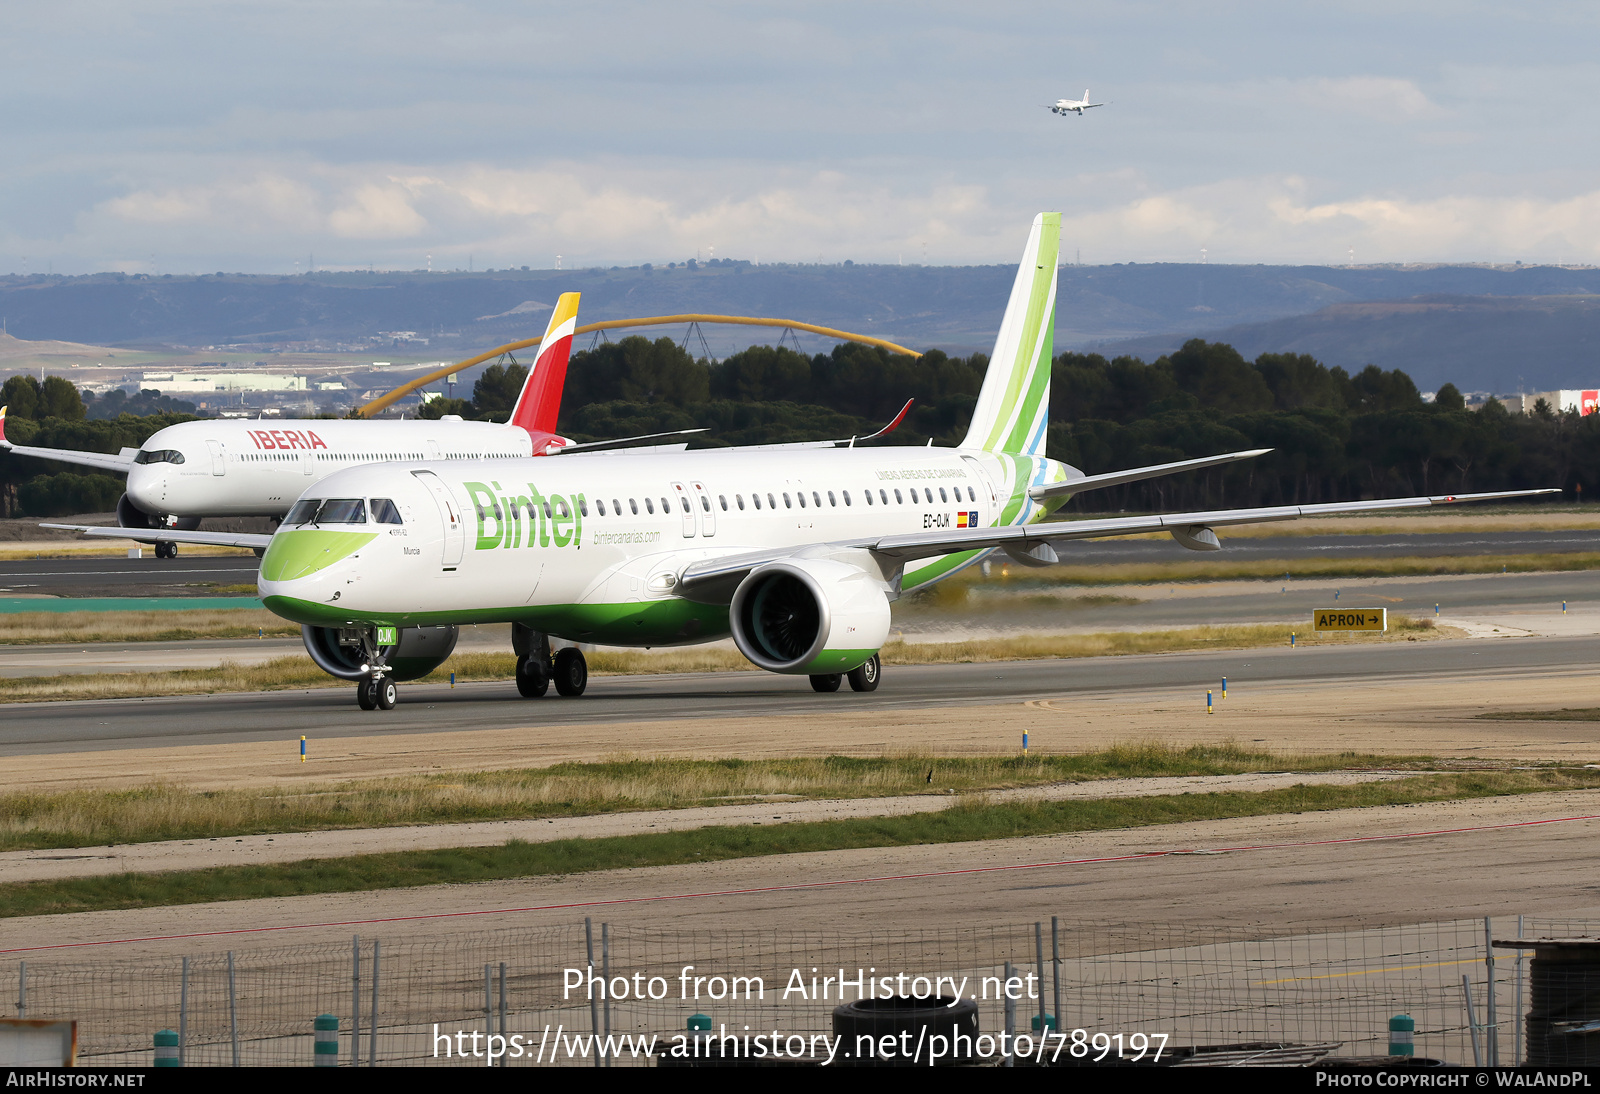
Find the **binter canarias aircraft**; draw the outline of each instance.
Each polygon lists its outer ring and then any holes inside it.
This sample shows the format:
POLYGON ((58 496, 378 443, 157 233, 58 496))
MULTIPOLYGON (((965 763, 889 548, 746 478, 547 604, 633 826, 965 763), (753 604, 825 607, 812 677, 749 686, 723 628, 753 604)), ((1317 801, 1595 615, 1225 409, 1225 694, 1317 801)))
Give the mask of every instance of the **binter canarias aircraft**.
MULTIPOLYGON (((512 623, 520 693, 581 695, 588 679, 583 653, 568 646, 551 659, 549 638, 634 648, 689 644, 731 636, 748 660, 771 672, 807 676, 818 692, 876 689, 894 600, 1001 550, 1019 565, 1051 565, 1081 539, 1166 531, 1191 550, 1219 550, 1218 527, 1316 515, 1401 508, 1547 492, 1531 491, 1039 523, 1076 492, 1255 457, 1262 449, 1092 476, 1045 457, 1060 214, 1046 212, 1034 221, 969 430, 959 448, 867 447, 788 450, 712 450, 578 460, 478 459, 376 464, 336 471, 307 491, 264 545, 258 586, 268 609, 302 625, 306 649, 325 672, 355 682, 362 707, 393 708, 397 681, 420 677, 445 661, 463 624, 512 623)), ((210 533, 178 533, 204 543, 210 533)))
MULTIPOLYGON (((555 433, 580 296, 571 292, 560 297, 516 405, 507 423, 470 422, 452 414, 436 420, 385 421, 323 420, 276 422, 208 419, 177 424, 153 433, 142 447, 113 454, 13 445, 4 438, 4 408, 0 408, 0 447, 19 455, 83 465, 128 474, 127 491, 118 501, 117 514, 121 528, 194 530, 204 516, 284 516, 307 488, 335 472, 360 464, 460 459, 497 460, 601 449, 652 439, 647 437, 577 444, 555 433)), ((175 557, 178 539, 152 537, 158 557, 175 557)))

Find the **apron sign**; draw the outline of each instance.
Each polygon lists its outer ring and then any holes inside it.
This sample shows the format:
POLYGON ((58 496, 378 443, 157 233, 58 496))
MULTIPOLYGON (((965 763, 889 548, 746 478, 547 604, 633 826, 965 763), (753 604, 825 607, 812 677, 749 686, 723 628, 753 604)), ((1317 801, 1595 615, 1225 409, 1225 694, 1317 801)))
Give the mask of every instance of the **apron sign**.
POLYGON ((1387 630, 1387 608, 1372 608, 1368 609, 1315 609, 1313 620, 1313 629, 1319 631, 1368 631, 1381 632, 1387 630))

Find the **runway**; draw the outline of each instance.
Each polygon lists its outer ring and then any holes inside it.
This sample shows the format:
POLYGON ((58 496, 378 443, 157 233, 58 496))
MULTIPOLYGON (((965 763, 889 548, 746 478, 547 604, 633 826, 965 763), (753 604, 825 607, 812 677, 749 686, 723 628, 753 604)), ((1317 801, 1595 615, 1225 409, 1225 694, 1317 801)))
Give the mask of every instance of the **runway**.
POLYGON ((1237 693, 1257 684, 1404 685, 1415 680, 1459 680, 1461 692, 1482 690, 1485 677, 1536 677, 1562 672, 1587 674, 1600 650, 1594 637, 1435 641, 996 663, 889 667, 877 692, 816 695, 805 679, 756 672, 594 677, 582 698, 522 699, 511 682, 459 686, 401 684, 399 706, 391 712, 362 712, 355 706, 353 688, 123 700, 75 701, 8 705, 0 722, 0 755, 10 756, 281 741, 303 734, 322 740, 379 735, 395 743, 409 735, 464 734, 554 726, 575 727, 658 722, 695 722, 710 727, 718 720, 761 720, 793 715, 825 723, 838 716, 896 719, 927 713, 1093 695, 1183 694, 1201 704, 1206 690, 1226 676, 1237 693))

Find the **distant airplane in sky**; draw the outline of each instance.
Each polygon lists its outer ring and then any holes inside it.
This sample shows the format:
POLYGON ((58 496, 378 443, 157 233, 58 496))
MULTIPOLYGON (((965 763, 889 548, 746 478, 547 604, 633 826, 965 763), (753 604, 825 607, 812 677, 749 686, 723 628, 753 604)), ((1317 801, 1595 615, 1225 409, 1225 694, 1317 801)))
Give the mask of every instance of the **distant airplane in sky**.
POLYGON ((1061 99, 1048 107, 1052 112, 1063 116, 1068 113, 1075 113, 1081 118, 1084 110, 1108 104, 1090 102, 1090 91, 1086 88, 1082 100, 1061 99))

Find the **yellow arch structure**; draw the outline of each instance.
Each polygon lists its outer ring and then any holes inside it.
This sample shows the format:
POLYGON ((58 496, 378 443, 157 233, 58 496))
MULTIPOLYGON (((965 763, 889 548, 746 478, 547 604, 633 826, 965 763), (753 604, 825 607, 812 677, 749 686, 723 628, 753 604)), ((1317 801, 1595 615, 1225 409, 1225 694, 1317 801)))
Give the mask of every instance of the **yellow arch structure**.
MULTIPOLYGON (((879 347, 898 354, 920 357, 918 352, 880 338, 856 334, 822 326, 784 319, 703 314, 682 314, 677 315, 603 321, 576 327, 574 336, 602 330, 685 323, 709 323, 729 325, 784 327, 879 347)), ((428 384, 506 353, 538 345, 543 338, 533 338, 507 344, 415 379, 357 409, 356 416, 368 417, 385 409, 405 396, 428 384)))

